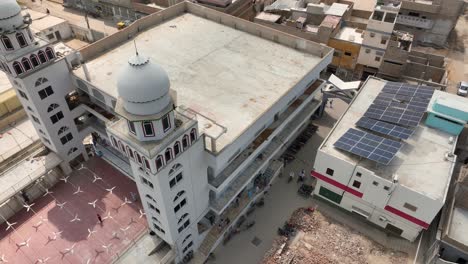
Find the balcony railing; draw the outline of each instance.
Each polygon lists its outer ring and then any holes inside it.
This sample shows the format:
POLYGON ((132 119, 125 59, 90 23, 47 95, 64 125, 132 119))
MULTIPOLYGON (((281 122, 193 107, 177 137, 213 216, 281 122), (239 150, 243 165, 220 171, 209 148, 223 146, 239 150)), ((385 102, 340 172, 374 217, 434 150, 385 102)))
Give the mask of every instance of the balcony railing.
POLYGON ((428 19, 425 19, 417 17, 405 15, 398 15, 397 20, 396 22, 399 24, 426 29, 428 29, 432 28, 433 24, 433 21, 428 19))

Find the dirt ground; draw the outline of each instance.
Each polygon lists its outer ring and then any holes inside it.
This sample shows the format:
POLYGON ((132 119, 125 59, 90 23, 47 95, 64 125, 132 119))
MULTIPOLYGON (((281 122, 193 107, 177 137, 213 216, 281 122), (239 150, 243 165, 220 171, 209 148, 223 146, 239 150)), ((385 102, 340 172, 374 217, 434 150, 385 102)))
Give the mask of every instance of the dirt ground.
POLYGON ((318 211, 311 213, 301 208, 295 211, 288 222, 298 229, 297 235, 289 240, 281 236, 274 241, 273 246, 265 255, 262 264, 329 264, 340 263, 359 264, 368 263, 391 264, 402 264, 411 262, 406 253, 386 249, 373 241, 343 225, 334 222, 324 216, 318 211))

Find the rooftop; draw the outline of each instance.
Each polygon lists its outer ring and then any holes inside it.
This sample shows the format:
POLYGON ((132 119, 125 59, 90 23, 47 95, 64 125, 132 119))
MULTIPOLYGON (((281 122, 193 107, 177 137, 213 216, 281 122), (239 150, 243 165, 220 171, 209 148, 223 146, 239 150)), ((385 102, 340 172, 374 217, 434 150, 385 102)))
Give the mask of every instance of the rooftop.
POLYGON ((450 152, 453 153, 455 144, 449 142, 451 135, 442 131, 430 128, 424 125, 422 120, 413 135, 403 143, 403 146, 393 159, 388 165, 383 165, 373 161, 361 158, 355 155, 337 149, 332 145, 350 128, 361 129, 356 127, 355 123, 359 120, 378 94, 379 94, 386 82, 376 78, 369 78, 366 83, 362 86, 359 92, 323 143, 321 147, 321 151, 350 163, 361 166, 373 172, 378 176, 391 181, 394 175, 398 175, 399 184, 415 191, 423 194, 435 200, 444 201, 448 184, 452 175, 453 161, 445 161, 445 155, 450 152))
POLYGON ((2 71, 0 71, 0 94, 10 89, 12 89, 12 86, 6 74, 2 71))
POLYGON ((363 30, 357 28, 349 27, 343 27, 334 38, 359 44, 362 44, 363 38, 363 30))
POLYGON ((30 14, 33 21, 32 25, 31 23, 31 28, 34 30, 39 31, 43 31, 49 28, 53 27, 62 23, 68 23, 67 21, 58 17, 53 16, 49 14, 46 14, 29 9, 26 12, 30 14))
MULTIPOLYGON (((256 24, 245 21, 189 3, 183 3, 149 16, 161 16, 185 5, 185 13, 181 12, 159 24, 153 23, 149 29, 138 34, 135 38, 139 50, 164 68, 168 73, 172 89, 177 91, 177 103, 195 111, 226 128, 227 132, 217 140, 217 149, 221 150, 238 137, 321 62, 320 51, 324 56, 331 51, 326 47, 290 36, 256 24), (192 9, 211 19, 203 18, 191 13, 192 9), (280 44, 285 42, 296 49, 280 44), (247 33, 252 32, 263 36, 261 37, 247 33), (273 42, 273 37, 279 41, 273 42)), ((133 40, 122 43, 118 43, 118 47, 106 52, 99 52, 95 59, 88 60, 86 64, 90 73, 90 82, 97 88, 114 97, 118 97, 116 84, 117 72, 135 52, 133 40)), ((84 71, 80 68, 73 72, 80 78, 85 79, 84 71)), ((85 48, 93 50, 93 44, 85 48)), ((113 40, 104 39, 103 43, 113 40)))

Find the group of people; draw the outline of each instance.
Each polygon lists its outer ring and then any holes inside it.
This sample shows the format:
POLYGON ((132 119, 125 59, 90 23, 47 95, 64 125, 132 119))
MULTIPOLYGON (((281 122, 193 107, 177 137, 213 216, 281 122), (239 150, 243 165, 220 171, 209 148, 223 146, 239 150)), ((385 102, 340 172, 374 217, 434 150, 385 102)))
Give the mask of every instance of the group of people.
MULTIPOLYGON (((305 178, 305 169, 303 169, 298 173, 298 177, 297 182, 304 182, 305 178)), ((291 171, 289 175, 290 177, 290 181, 294 179, 295 175, 294 171, 291 171)))

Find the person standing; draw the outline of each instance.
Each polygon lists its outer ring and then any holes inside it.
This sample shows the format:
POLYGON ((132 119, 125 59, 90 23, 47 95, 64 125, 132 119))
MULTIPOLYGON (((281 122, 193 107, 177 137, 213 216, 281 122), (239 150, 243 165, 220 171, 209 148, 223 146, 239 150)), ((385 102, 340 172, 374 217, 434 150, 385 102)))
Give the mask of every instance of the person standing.
POLYGON ((289 182, 293 180, 294 178, 294 173, 292 170, 289 175, 289 182))
POLYGON ((102 226, 103 221, 101 215, 99 214, 97 214, 98 221, 99 221, 102 226))
POLYGON ((305 175, 305 171, 303 168, 302 170, 299 174, 299 176, 298 181, 303 182, 304 182, 305 175))
POLYGON ((332 107, 333 109, 333 99, 330 99, 329 104, 331 109, 332 107))

